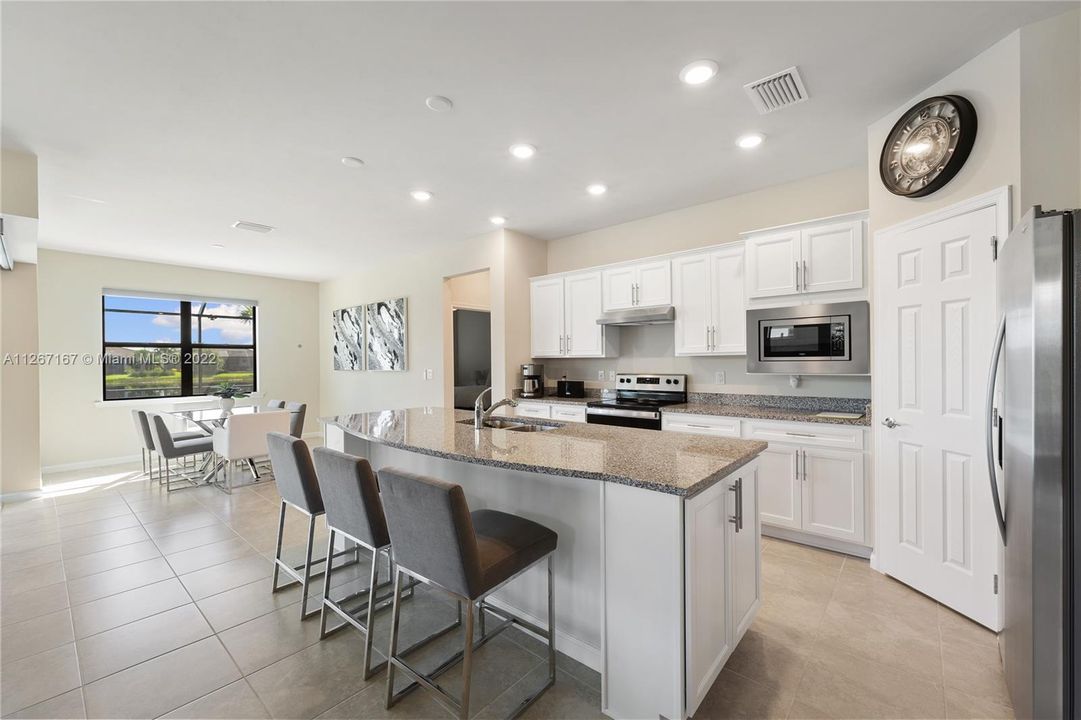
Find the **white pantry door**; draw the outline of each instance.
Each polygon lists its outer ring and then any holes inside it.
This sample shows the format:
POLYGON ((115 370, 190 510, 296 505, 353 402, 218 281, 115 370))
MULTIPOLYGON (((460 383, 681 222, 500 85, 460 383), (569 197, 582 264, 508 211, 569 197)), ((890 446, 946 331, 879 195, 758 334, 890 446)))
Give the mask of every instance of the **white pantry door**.
POLYGON ((995 270, 991 241, 994 236, 1004 237, 1006 228, 997 228, 997 209, 992 205, 907 230, 877 234, 874 250, 874 309, 875 457, 877 537, 876 562, 879 569, 993 630, 1001 629, 1001 606, 995 592, 1001 549, 985 459, 984 395, 995 330, 995 270))

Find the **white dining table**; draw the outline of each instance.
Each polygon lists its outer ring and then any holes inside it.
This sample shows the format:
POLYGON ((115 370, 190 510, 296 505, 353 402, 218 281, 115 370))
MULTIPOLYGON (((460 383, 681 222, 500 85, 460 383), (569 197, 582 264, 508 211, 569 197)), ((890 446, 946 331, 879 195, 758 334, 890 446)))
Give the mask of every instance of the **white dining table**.
MULTIPOLYGON (((215 428, 225 427, 229 419, 236 415, 252 414, 262 412, 281 412, 286 409, 253 405, 248 406, 237 406, 229 410, 214 408, 169 411, 168 413, 185 421, 194 424, 212 436, 215 428)), ((203 464, 199 471, 204 473, 203 482, 211 482, 223 465, 225 461, 218 460, 211 469, 207 470, 213 459, 212 455, 203 464)), ((256 480, 261 479, 254 458, 248 458, 246 462, 256 480)), ((297 411, 287 411, 293 414, 297 411)))

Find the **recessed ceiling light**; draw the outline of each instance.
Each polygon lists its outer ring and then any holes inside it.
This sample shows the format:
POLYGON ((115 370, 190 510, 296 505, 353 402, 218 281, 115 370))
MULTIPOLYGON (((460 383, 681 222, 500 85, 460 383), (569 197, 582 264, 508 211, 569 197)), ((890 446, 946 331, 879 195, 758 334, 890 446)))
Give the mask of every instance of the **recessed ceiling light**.
POLYGON ((274 227, 257 223, 245 221, 238 221, 232 224, 232 228, 265 234, 268 233, 274 229, 274 227))
POLYGON ((419 189, 411 191, 410 193, 413 199, 419 202, 427 202, 434 196, 430 191, 419 189))
POLYGON ((506 218, 502 216, 493 216, 489 218, 489 219, 492 224, 499 226, 503 226, 506 222, 506 218))
POLYGON ((364 166, 364 161, 360 158, 349 156, 341 158, 341 162, 344 166, 352 168, 358 168, 364 166))
POLYGON ((679 72, 679 77, 682 82, 689 85, 700 85, 705 83, 712 79, 718 72, 718 64, 712 60, 699 60, 688 64, 679 72))
POLYGON ((519 159, 528 159, 533 157, 536 153, 536 147, 532 145, 523 143, 511 145, 509 151, 513 156, 519 159))
POLYGON ((604 195, 607 191, 607 186, 601 183, 594 183, 587 186, 586 190, 590 195, 597 196, 604 195))
POLYGON ((741 136, 737 141, 737 145, 741 148, 746 149, 752 149, 758 147, 764 140, 764 136, 758 133, 752 133, 741 136))
POLYGON ((213 243, 212 242, 211 247, 215 249, 224 249, 226 245, 219 243, 213 243))
POLYGON ((425 99, 425 105, 431 110, 437 112, 445 112, 453 109, 453 101, 445 96, 433 95, 425 99))

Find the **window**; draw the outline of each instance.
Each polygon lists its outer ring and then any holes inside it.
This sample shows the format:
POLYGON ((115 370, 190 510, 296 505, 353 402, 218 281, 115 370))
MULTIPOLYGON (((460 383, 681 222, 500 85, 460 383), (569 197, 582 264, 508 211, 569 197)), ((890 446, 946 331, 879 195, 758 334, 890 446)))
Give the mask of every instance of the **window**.
POLYGON ((102 295, 103 353, 103 399, 108 400, 204 396, 223 383, 230 383, 248 393, 256 389, 256 305, 238 301, 157 298, 116 295, 102 295))

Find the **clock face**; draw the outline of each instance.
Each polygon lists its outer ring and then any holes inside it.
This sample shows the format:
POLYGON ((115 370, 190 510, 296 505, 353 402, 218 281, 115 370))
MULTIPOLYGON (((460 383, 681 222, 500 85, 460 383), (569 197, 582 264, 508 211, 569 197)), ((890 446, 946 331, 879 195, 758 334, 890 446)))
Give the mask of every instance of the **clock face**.
POLYGON ((910 108, 893 127, 883 148, 880 160, 880 175, 885 186, 894 194, 909 197, 921 197, 937 191, 953 178, 967 159, 976 135, 976 114, 970 102, 961 96, 950 95, 929 98, 910 108))

